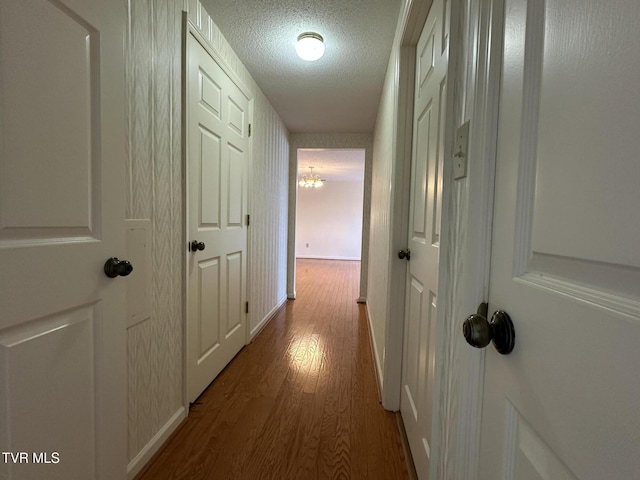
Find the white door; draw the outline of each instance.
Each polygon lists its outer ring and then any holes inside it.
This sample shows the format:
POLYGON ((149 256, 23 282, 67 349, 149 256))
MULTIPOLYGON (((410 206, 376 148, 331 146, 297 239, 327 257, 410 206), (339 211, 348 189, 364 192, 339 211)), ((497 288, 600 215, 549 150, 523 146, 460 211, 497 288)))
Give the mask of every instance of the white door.
POLYGON ((187 289, 188 301, 187 324, 188 353, 188 398, 192 403, 245 344, 247 319, 246 309, 247 229, 246 221, 249 142, 248 135, 248 100, 192 34, 188 34, 187 99, 188 240, 190 247, 187 253, 187 289))
POLYGON ((417 46, 411 184, 409 232, 410 259, 408 266, 405 308, 404 353, 402 375, 401 412, 418 476, 423 479, 428 477, 432 416, 434 362, 435 356, 437 307, 438 301, 438 276, 444 123, 448 50, 443 38, 446 31, 444 10, 445 2, 436 0, 433 4, 417 46))
POLYGON ((103 271, 106 259, 125 256, 124 199, 124 85, 123 62, 124 6, 107 0, 0 0, 0 419, 0 479, 120 479, 126 476, 126 459, 125 278, 108 278, 103 271))
POLYGON ((487 349, 481 437, 481 479, 628 480, 640 478, 640 193, 640 167, 638 134, 640 123, 640 28, 640 3, 632 0, 603 3, 596 0, 506 0, 503 63, 489 304, 489 313, 502 308, 512 317, 516 336, 515 350, 503 357, 490 345, 487 349))

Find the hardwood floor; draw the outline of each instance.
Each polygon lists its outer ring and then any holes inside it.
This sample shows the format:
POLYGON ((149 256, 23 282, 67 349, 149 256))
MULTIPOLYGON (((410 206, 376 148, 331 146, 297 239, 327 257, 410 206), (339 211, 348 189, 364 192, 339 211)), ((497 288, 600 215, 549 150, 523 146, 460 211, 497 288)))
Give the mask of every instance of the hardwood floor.
POLYGON ((188 418, 147 468, 136 478, 140 480, 195 479, 372 479, 397 480, 409 478, 395 415, 384 410, 379 403, 364 307, 357 304, 359 277, 359 261, 297 260, 297 299, 286 304, 251 344, 244 348, 192 406, 188 418))

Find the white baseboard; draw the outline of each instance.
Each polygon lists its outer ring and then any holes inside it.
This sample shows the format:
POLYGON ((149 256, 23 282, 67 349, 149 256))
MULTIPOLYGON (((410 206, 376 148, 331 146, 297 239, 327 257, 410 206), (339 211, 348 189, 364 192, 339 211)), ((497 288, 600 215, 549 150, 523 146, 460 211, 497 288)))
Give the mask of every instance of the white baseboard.
POLYGON ((297 254, 296 259, 309 259, 332 260, 340 260, 357 261, 361 261, 361 257, 347 257, 335 256, 313 255, 298 255, 297 254))
POLYGON ((359 303, 366 304, 367 300, 366 297, 360 297, 357 299, 357 303, 359 303))
POLYGON ((153 456, 157 453, 164 443, 169 437, 178 427, 187 416, 187 410, 183 405, 176 412, 141 451, 138 454, 134 459, 130 461, 127 467, 127 479, 131 480, 142 470, 153 456))
POLYGON ((262 330, 269 322, 280 308, 287 302, 288 296, 283 296, 265 317, 251 330, 250 335, 250 340, 253 341, 254 339, 262 330))
POLYGON ((372 351, 374 359, 374 363, 376 372, 376 377, 378 384, 378 391, 379 399, 381 402, 381 395, 383 383, 383 371, 380 357, 374 338, 374 333, 373 326, 371 322, 371 317, 369 309, 368 303, 365 303, 366 307, 366 315, 369 332, 370 344, 372 351))

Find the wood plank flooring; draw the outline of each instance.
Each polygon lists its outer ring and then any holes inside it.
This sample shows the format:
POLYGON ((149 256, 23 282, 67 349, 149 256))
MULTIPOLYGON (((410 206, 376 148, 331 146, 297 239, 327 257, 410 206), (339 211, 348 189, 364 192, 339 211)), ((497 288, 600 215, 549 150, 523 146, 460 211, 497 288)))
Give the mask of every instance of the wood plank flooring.
POLYGON ((340 479, 401 480, 409 477, 394 414, 384 410, 379 403, 364 306, 357 304, 359 277, 359 261, 297 260, 297 299, 286 304, 251 344, 244 348, 192 406, 188 417, 164 448, 136 478, 140 480, 257 479, 340 479))

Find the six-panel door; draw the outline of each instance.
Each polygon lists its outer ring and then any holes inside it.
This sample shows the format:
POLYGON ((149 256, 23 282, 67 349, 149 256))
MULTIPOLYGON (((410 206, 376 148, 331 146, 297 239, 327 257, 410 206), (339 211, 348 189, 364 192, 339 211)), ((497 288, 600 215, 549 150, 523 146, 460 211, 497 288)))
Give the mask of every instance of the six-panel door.
POLYGON ((188 300, 187 323, 188 353, 187 380, 189 401, 193 402, 246 343, 246 312, 247 228, 245 218, 247 210, 247 176, 249 148, 248 129, 248 100, 192 34, 188 34, 187 99, 187 135, 188 241, 204 242, 204 249, 187 251, 187 292, 188 300))
POLYGON ((442 189, 444 123, 448 56, 448 34, 447 15, 448 1, 436 0, 433 4, 417 46, 415 88, 409 231, 409 245, 410 253, 406 289, 404 339, 404 353, 402 371, 401 412, 411 451, 419 478, 428 478, 431 441, 438 296, 438 269, 440 248, 440 220, 442 189))

